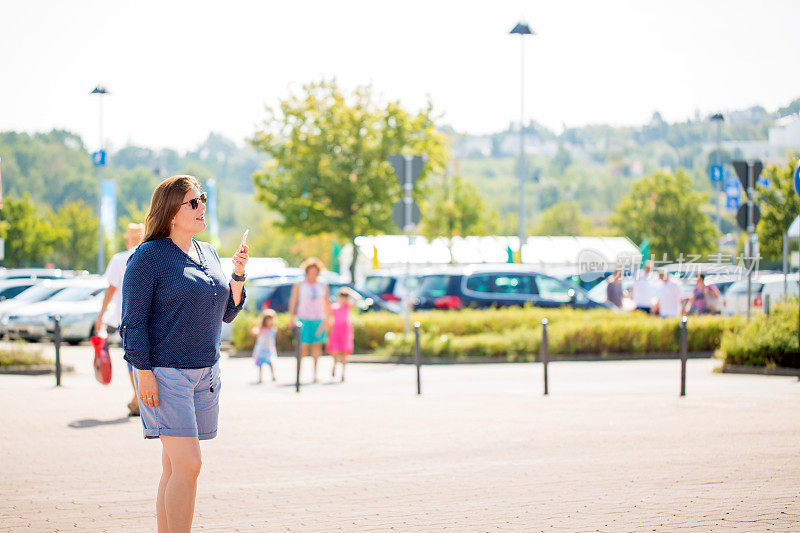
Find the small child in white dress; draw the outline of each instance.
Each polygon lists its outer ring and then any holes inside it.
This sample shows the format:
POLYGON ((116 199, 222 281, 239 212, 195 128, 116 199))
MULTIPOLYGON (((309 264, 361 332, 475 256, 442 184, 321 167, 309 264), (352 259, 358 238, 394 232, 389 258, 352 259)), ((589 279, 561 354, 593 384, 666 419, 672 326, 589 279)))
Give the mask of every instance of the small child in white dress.
POLYGON ((258 367, 258 383, 262 383, 262 369, 264 364, 269 365, 273 382, 277 379, 274 368, 274 364, 277 358, 276 339, 277 329, 275 325, 276 314, 274 310, 270 309, 266 309, 261 313, 259 324, 252 329, 252 333, 256 336, 256 341, 252 353, 255 363, 258 367))

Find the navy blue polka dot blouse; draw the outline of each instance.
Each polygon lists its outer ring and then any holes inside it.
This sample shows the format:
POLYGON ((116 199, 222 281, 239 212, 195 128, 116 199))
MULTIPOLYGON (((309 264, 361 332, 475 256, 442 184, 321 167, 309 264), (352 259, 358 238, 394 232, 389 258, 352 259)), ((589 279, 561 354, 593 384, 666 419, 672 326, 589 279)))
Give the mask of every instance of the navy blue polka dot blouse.
POLYGON ((193 241, 201 259, 199 264, 168 238, 142 243, 129 258, 124 277, 122 291, 123 312, 120 330, 126 360, 139 370, 155 367, 191 368, 211 367, 219 359, 222 321, 231 322, 242 308, 246 296, 244 290, 238 306, 234 304, 229 284, 222 270, 218 254, 209 243, 193 241))

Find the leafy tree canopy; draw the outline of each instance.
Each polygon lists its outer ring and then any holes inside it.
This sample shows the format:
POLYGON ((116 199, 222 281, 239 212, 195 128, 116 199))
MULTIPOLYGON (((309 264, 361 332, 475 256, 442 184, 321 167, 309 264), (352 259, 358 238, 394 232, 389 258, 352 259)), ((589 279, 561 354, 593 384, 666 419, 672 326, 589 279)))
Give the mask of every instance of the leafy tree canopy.
POLYGON ((280 227, 308 235, 330 233, 351 241, 357 236, 392 231, 391 206, 402 195, 399 183, 387 159, 393 152, 429 156, 418 185, 423 184, 427 175, 442 172, 447 159, 446 137, 437 130, 433 121, 431 106, 416 113, 408 113, 397 101, 381 106, 373 101, 369 87, 360 87, 348 95, 333 81, 322 81, 304 86, 301 93, 282 100, 276 107, 267 109, 268 118, 252 140, 252 145, 272 158, 253 177, 258 197, 267 207, 281 215, 280 227))
POLYGON ((800 204, 794 189, 793 178, 793 173, 799 159, 795 156, 784 166, 771 165, 761 174, 769 179, 770 184, 768 188, 756 186, 756 196, 761 212, 761 218, 756 229, 759 240, 759 252, 761 256, 774 260, 780 260, 782 256, 783 235, 787 230, 800 211, 800 204))
POLYGON ((701 206, 707 202, 706 195, 693 190, 690 176, 680 169, 676 173, 657 172, 634 183, 629 194, 623 196, 611 218, 611 225, 618 231, 638 244, 647 238, 650 242, 650 250, 660 261, 665 253, 669 261, 677 261, 681 254, 709 254, 715 249, 716 229, 708 216, 702 212, 701 206))

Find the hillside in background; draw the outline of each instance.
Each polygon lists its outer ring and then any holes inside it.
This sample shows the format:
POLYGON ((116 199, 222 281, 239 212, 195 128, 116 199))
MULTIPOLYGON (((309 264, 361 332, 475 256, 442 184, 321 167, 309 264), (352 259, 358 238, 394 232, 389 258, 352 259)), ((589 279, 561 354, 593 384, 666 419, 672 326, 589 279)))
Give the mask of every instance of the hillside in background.
MULTIPOLYGON (((536 223, 536 214, 559 202, 574 201, 599 227, 634 180, 655 170, 687 168, 698 191, 712 192, 707 172, 710 154, 715 148, 717 129, 708 117, 699 116, 683 122, 667 123, 657 111, 646 125, 636 126, 591 125, 565 129, 559 134, 533 122, 524 127, 527 183, 526 196, 531 227, 536 223)), ((119 218, 140 217, 149 202, 151 192, 161 178, 178 173, 194 174, 203 180, 216 176, 219 187, 219 214, 223 244, 233 243, 242 227, 262 225, 276 218, 253 200, 252 174, 266 158, 247 145, 213 133, 195 149, 181 154, 175 150, 130 146, 110 151, 104 177, 117 181, 119 218)), ((97 202, 97 175, 81 137, 69 132, 56 130, 46 133, 0 132, 0 147, 4 194, 17 196, 29 193, 34 201, 56 208, 66 202, 82 199, 94 207, 97 202)), ((516 125, 491 135, 470 135, 446 130, 452 140, 453 161, 450 172, 464 175, 498 213, 497 233, 515 234, 518 199, 517 158, 519 135, 516 125)), ((722 132, 724 161, 744 155, 735 143, 764 142, 777 118, 799 112, 800 98, 772 113, 760 107, 726 113, 722 132)), ((734 226, 729 214, 726 226, 734 226)))

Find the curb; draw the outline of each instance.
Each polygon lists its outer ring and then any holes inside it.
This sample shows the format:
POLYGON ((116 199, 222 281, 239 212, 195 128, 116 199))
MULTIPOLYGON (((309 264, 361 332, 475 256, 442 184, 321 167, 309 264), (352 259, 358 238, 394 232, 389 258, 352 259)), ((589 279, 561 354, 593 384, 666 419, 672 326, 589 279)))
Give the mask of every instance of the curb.
MULTIPOLYGON (((55 374, 55 369, 54 364, 40 364, 38 365, 20 365, 0 366, 0 374, 19 375, 38 375, 55 374)), ((74 372, 74 366, 70 365, 62 365, 62 374, 74 372)))
MULTIPOLYGON (((557 361, 572 362, 652 360, 680 359, 679 353, 608 353, 606 354, 549 354, 550 362, 557 361)), ((468 364, 499 364, 540 362, 538 352, 535 360, 511 360, 501 357, 481 357, 447 358, 423 358, 422 364, 428 365, 432 364, 439 365, 468 364)), ((414 364, 414 357, 384 357, 367 354, 356 354, 348 357, 348 363, 383 364, 414 364)), ((710 351, 701 351, 697 352, 689 352, 686 356, 690 359, 698 359, 711 358, 714 353, 710 351)), ((244 358, 251 357, 251 352, 247 351, 229 352, 228 358, 244 358)), ((296 357, 296 353, 279 353, 279 357, 296 357)))
POLYGON ((772 367, 764 367, 740 365, 723 365, 721 369, 721 373, 760 375, 783 376, 795 376, 800 378, 800 368, 772 367))
MULTIPOLYGON (((681 358, 678 353, 611 353, 609 354, 549 354, 549 362, 580 362, 613 361, 658 360, 677 360, 681 358)), ((489 358, 483 357, 467 357, 458 359, 440 358, 423 358, 422 365, 485 364, 500 364, 541 362, 538 353, 535 360, 511 360, 498 357, 489 358)), ((348 362, 355 363, 415 364, 412 357, 395 357, 385 358, 367 355, 349 357, 348 362)), ((689 352, 686 356, 690 359, 707 359, 713 357, 713 352, 709 351, 702 352, 689 352)))

